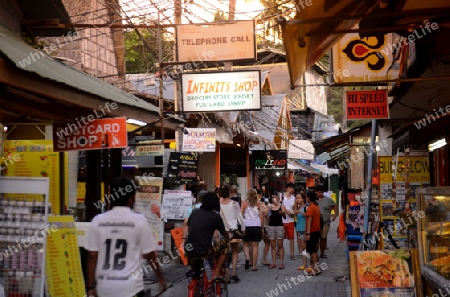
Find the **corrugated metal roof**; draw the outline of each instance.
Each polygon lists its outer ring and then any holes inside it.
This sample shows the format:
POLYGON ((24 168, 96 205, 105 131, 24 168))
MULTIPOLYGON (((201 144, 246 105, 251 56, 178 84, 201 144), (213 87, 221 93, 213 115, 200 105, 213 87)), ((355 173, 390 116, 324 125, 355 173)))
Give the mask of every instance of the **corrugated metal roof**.
POLYGON ((159 114, 159 109, 155 106, 137 97, 115 87, 99 79, 70 67, 49 57, 43 52, 35 49, 26 44, 20 37, 15 35, 4 26, 0 25, 0 52, 2 53, 20 69, 37 74, 42 77, 61 83, 78 90, 98 96, 107 100, 153 112, 159 114))

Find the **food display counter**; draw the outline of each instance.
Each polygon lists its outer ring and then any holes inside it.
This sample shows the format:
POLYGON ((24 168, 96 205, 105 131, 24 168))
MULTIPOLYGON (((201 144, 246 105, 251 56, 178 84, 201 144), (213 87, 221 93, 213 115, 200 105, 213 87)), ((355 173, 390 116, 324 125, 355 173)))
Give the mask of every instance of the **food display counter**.
POLYGON ((418 202, 418 235, 419 255, 424 286, 425 295, 432 296, 436 293, 439 297, 440 292, 445 292, 449 290, 450 280, 450 187, 432 187, 428 188, 422 188, 417 190, 418 202))

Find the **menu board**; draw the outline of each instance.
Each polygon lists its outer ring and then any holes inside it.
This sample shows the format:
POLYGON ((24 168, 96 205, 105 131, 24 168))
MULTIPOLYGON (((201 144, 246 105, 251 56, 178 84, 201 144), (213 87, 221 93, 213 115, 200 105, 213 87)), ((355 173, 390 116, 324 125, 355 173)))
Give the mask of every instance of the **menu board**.
POLYGON ((199 158, 198 154, 185 153, 181 153, 171 152, 167 171, 167 182, 171 183, 180 184, 196 184, 197 182, 198 162, 199 158))
MULTIPOLYGON (((60 158, 58 152, 53 152, 53 144, 52 140, 7 140, 4 144, 5 159, 10 155, 16 155, 14 161, 8 163, 4 170, 4 176, 27 177, 49 177, 50 182, 49 197, 49 201, 51 205, 52 214, 60 214, 60 201, 61 193, 65 198, 65 204, 68 205, 68 178, 65 179, 65 194, 60 192, 60 158)), ((23 199, 31 201, 42 199, 41 195, 25 194, 9 194, 8 197, 19 199, 23 199)), ((64 167, 66 171, 65 176, 68 177, 68 159, 66 154, 64 167)))
POLYGON ((193 199, 191 191, 171 191, 165 190, 163 195, 162 204, 161 215, 166 219, 183 220, 186 212, 189 207, 192 207, 193 203, 193 199))
POLYGON ((158 247, 162 247, 162 241, 160 235, 161 215, 161 199, 163 184, 163 178, 144 176, 142 177, 136 177, 140 187, 136 192, 136 196, 135 201, 134 210, 140 213, 145 216, 158 243, 158 247))
POLYGON ((48 220, 49 224, 57 226, 57 231, 51 233, 47 236, 46 251, 46 284, 49 297, 63 297, 84 296, 85 292, 84 281, 80 257, 77 240, 77 233, 73 216, 49 216, 48 220))
POLYGON ((420 280, 421 277, 419 267, 416 249, 402 249, 393 251, 357 251, 351 252, 350 262, 352 291, 352 297, 421 297, 422 295, 420 280))

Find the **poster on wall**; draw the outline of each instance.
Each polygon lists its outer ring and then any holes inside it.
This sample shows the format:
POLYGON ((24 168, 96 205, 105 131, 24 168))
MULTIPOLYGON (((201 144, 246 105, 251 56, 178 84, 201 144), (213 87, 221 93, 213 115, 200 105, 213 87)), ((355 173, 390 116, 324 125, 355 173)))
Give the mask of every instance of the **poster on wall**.
POLYGON ((405 297, 421 297, 422 295, 419 264, 417 250, 415 249, 402 249, 393 251, 356 251, 350 252, 350 263, 352 290, 352 297, 396 297, 400 296, 405 297))
MULTIPOLYGON (((53 140, 6 140, 4 143, 4 149, 5 159, 12 155, 14 162, 8 162, 3 171, 5 176, 26 177, 48 177, 50 181, 49 198, 51 205, 51 210, 53 214, 60 214, 61 198, 61 194, 64 196, 65 205, 68 205, 68 159, 67 154, 64 154, 65 186, 65 192, 61 193, 60 181, 60 157, 59 153, 53 151, 53 140)), ((25 194, 8 194, 7 197, 18 199, 23 199, 31 201, 43 199, 41 195, 25 194)))
MULTIPOLYGON (((400 214, 404 212, 414 212, 416 209, 416 204, 415 193, 418 187, 428 184, 430 181, 430 176, 429 157, 409 156, 409 174, 410 198, 406 201, 406 196, 405 161, 406 157, 403 156, 398 158, 397 174, 395 192, 395 201, 393 201, 393 196, 392 171, 392 157, 378 157, 381 194, 380 211, 380 218, 388 227, 397 245, 401 248, 407 248, 407 235, 406 231, 408 226, 404 226, 400 214)), ((382 248, 387 250, 396 248, 389 239, 385 238, 382 242, 382 248)))
POLYGON ((158 244, 158 250, 162 250, 163 245, 163 241, 162 239, 163 235, 160 231, 160 227, 162 222, 161 217, 161 202, 163 183, 163 178, 143 176, 144 177, 135 177, 139 185, 139 188, 136 192, 136 196, 134 210, 144 215, 149 223, 152 231, 158 244))
POLYGON ((77 233, 73 216, 49 216, 48 220, 53 229, 57 230, 48 234, 46 246, 46 276, 47 288, 49 297, 81 296, 85 295, 84 277, 82 271, 81 260, 78 246, 77 233))

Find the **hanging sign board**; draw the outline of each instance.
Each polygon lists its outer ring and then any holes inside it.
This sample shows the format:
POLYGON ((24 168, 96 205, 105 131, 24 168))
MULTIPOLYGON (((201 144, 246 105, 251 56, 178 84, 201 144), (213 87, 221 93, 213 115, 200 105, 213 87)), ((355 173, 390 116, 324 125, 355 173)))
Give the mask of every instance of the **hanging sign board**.
POLYGON ((215 152, 216 144, 216 128, 187 128, 188 134, 183 134, 183 142, 182 151, 195 152, 215 152))
POLYGON ((255 26, 254 21, 240 21, 229 23, 201 24, 176 25, 176 32, 178 49, 177 54, 178 62, 204 62, 225 61, 249 59, 256 60, 256 55, 255 26))
POLYGON ((257 170, 287 170, 287 150, 266 150, 268 151, 260 150, 256 150, 252 151, 251 160, 251 165, 252 169, 257 170))
POLYGON ((125 117, 100 119, 90 119, 88 116, 87 120, 70 123, 63 123, 53 124, 53 133, 54 151, 86 150, 93 149, 118 148, 127 147, 127 126, 125 117))
POLYGON ((211 73, 190 73, 182 74, 182 94, 183 112, 203 112, 226 111, 251 110, 261 110, 261 93, 260 70, 250 70, 248 71, 219 72, 211 73))
POLYGON ((375 119, 389 119, 388 99, 386 90, 371 90, 369 91, 346 91, 344 96, 344 110, 347 120, 375 119))
POLYGON ((180 184, 197 184, 198 160, 198 155, 189 153, 179 153, 171 152, 167 171, 167 182, 171 183, 180 184))

